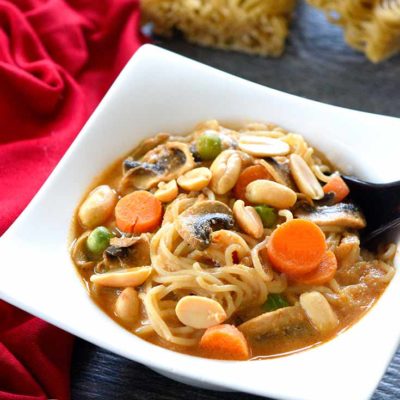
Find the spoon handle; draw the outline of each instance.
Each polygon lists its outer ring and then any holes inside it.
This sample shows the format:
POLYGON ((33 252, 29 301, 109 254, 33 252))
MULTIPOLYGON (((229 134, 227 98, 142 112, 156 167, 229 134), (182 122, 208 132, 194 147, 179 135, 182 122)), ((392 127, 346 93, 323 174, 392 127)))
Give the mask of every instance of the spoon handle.
POLYGON ((362 245, 371 248, 375 247, 381 240, 385 235, 389 235, 400 231, 400 217, 387 224, 366 234, 361 234, 361 241, 362 245))

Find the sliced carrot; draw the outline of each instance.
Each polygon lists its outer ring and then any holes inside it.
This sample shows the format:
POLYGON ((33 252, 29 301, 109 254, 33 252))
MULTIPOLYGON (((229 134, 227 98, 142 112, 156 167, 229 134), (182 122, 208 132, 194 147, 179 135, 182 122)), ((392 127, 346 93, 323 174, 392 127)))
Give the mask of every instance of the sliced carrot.
POLYGON ((125 196, 119 200, 115 208, 115 215, 117 227, 124 232, 131 233, 140 233, 152 231, 160 225, 162 217, 162 204, 154 195, 146 191, 135 191, 125 196))
POLYGON ((254 165, 247 168, 241 173, 235 186, 233 190, 234 196, 238 199, 240 199, 246 202, 247 201, 245 195, 246 191, 246 187, 252 182, 256 180, 265 179, 272 180, 272 176, 270 174, 262 165, 254 165))
POLYGON ((335 175, 324 185, 323 189, 324 193, 326 193, 333 192, 335 197, 334 198, 335 203, 341 202, 350 192, 349 188, 345 182, 340 176, 341 175, 335 175))
POLYGON ((307 273, 316 269, 318 265, 321 261, 326 251, 326 247, 325 236, 321 229, 314 223, 310 221, 301 219, 294 219, 281 225, 273 232, 267 245, 267 255, 272 264, 275 269, 290 276, 294 276, 307 273))
POLYGON ((316 270, 310 272, 306 274, 294 277, 294 281, 302 284, 311 285, 323 285, 327 283, 333 279, 335 275, 337 268, 337 261, 335 255, 332 251, 327 251, 323 257, 321 261, 316 270))
POLYGON ((249 346, 242 332, 241 332, 233 325, 223 324, 208 328, 201 338, 199 346, 205 351, 208 356, 219 359, 242 360, 248 359, 250 355, 249 346))

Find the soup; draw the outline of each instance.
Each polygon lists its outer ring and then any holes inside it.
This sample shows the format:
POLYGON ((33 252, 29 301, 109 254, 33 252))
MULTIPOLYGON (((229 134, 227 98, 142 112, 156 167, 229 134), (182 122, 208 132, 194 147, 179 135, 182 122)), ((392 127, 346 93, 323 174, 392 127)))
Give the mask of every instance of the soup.
POLYGON ((360 248, 359 231, 366 226, 365 218, 351 199, 351 193, 337 171, 299 135, 272 124, 252 123, 235 130, 223 127, 216 121, 206 121, 184 137, 161 133, 145 141, 102 173, 78 207, 73 223, 74 240, 71 247, 71 256, 93 300, 112 318, 132 333, 154 344, 176 351, 209 358, 243 360, 280 356, 308 348, 329 340, 354 323, 375 303, 394 275, 393 259, 396 249, 394 244, 381 246, 376 254, 360 248))

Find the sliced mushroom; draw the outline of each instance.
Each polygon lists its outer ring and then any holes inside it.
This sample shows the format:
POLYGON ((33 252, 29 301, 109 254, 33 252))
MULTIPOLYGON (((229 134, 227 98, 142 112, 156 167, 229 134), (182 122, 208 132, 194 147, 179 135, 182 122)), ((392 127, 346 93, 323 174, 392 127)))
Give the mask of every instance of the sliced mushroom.
POLYGON ((119 189, 120 193, 126 193, 130 188, 148 190, 162 181, 169 181, 177 178, 194 167, 195 163, 193 157, 187 144, 178 142, 170 142, 158 146, 144 155, 140 161, 130 159, 124 160, 124 167, 125 173, 121 181, 119 189))
POLYGON ((90 235, 91 231, 86 231, 76 240, 71 249, 71 256, 75 264, 82 269, 91 268, 93 267, 95 263, 89 259, 87 252, 86 242, 89 235, 90 235))
POLYGON ((338 269, 350 267, 360 260, 360 241, 358 235, 354 234, 349 234, 343 238, 340 243, 335 249, 334 252, 338 262, 338 269))
POLYGON ((210 236, 213 231, 224 229, 229 229, 233 227, 234 223, 232 212, 228 206, 221 202, 209 200, 197 203, 187 209, 182 213, 179 216, 175 222, 175 226, 178 232, 184 240, 196 249, 203 250, 210 245, 210 236))
POLYGON ((295 306, 281 308, 275 311, 265 313, 260 315, 245 322, 238 327, 246 336, 257 338, 272 336, 288 336, 297 335, 313 331, 313 329, 302 307, 297 305, 295 306))
POLYGON ((336 315, 332 309, 330 305, 324 296, 319 292, 314 291, 314 292, 303 293, 300 297, 300 304, 310 321, 317 330, 323 334, 326 334, 333 331, 338 325, 339 321, 336 315))
POLYGON ((150 255, 150 243, 148 234, 143 234, 138 237, 121 237, 119 238, 115 237, 110 240, 110 246, 103 252, 103 261, 96 268, 97 271, 107 271, 122 268, 128 268, 145 266, 151 264, 150 255))
POLYGON ((93 274, 90 278, 91 282, 102 286, 113 287, 135 287, 143 284, 150 275, 152 271, 152 266, 146 266, 144 267, 139 267, 117 270, 99 274, 93 274))
POLYGON ((273 158, 268 158, 264 160, 257 160, 256 164, 257 163, 265 167, 272 177, 274 181, 283 185, 288 186, 291 190, 296 190, 296 186, 290 172, 289 162, 287 158, 284 159, 284 161, 278 161, 273 158))
POLYGON ((139 159, 142 157, 151 150, 155 148, 157 146, 164 143, 169 139, 170 135, 166 133, 159 133, 154 137, 153 137, 146 139, 131 153, 131 157, 134 159, 139 159))
POLYGON ((313 207, 304 204, 294 212, 295 217, 310 220, 323 227, 330 227, 335 226, 343 228, 361 229, 366 226, 366 222, 358 207, 351 203, 338 203, 332 206, 325 206, 313 207))
POLYGON ((327 192, 329 193, 325 193, 323 198, 314 201, 313 204, 317 206, 330 206, 335 204, 335 194, 332 192, 327 192))

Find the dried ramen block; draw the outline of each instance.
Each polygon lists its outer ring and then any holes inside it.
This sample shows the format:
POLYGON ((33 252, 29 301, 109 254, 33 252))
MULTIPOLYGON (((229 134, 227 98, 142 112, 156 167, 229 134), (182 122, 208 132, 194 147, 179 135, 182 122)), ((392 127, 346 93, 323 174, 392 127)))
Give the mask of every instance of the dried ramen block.
POLYGON ((399 52, 400 52, 400 0, 308 0, 309 4, 323 10, 326 14, 330 22, 334 23, 343 27, 345 38, 348 44, 352 47, 363 52, 372 62, 379 62, 399 52))
POLYGON ((262 55, 275 56, 280 56, 284 49, 290 18, 297 0, 141 0, 143 23, 152 22, 154 26, 154 33, 164 36, 171 36, 174 31, 180 31, 188 41, 201 45, 262 55))

